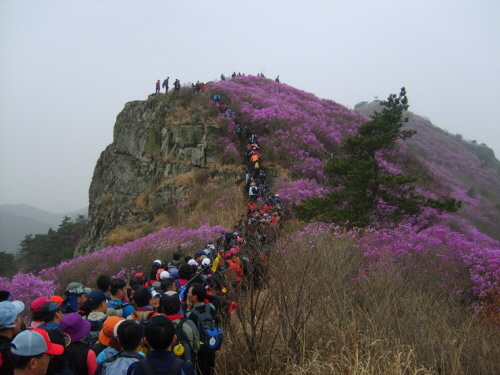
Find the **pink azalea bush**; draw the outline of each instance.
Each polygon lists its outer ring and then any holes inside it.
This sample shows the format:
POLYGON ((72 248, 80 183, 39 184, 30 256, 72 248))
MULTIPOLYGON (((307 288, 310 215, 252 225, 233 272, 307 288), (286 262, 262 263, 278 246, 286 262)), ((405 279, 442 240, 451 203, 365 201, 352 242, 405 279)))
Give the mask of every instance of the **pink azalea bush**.
MULTIPOLYGON (((357 275, 353 275, 353 283, 361 280, 375 270, 386 269, 397 269, 402 278, 411 276, 427 288, 445 288, 451 292, 480 297, 490 288, 500 288, 500 247, 498 231, 499 211, 485 197, 498 195, 500 175, 472 151, 463 147, 460 140, 434 128, 429 122, 413 115, 406 128, 417 130, 417 134, 405 142, 399 142, 396 148, 376 154, 382 169, 392 173, 406 172, 418 177, 417 193, 436 199, 444 195, 464 201, 459 215, 446 215, 427 208, 419 217, 409 219, 395 229, 376 231, 370 229, 345 231, 333 224, 313 223, 293 234, 294 241, 304 241, 311 246, 316 246, 315 237, 327 233, 334 238, 347 238, 358 243, 358 248, 364 258, 357 275)), ((243 159, 242 146, 236 134, 237 121, 256 130, 260 140, 263 166, 270 162, 286 170, 288 176, 274 179, 271 191, 279 195, 287 209, 313 196, 323 196, 328 192, 323 167, 328 157, 339 154, 341 141, 347 136, 352 136, 367 117, 332 101, 320 99, 312 94, 260 77, 247 76, 208 84, 207 90, 218 93, 237 115, 233 119, 220 114, 217 120, 225 135, 218 140, 225 163, 240 163, 243 159)), ((0 289, 10 290, 15 297, 29 304, 36 297, 62 291, 69 282, 78 280, 89 286, 94 286, 96 278, 101 274, 126 278, 136 272, 148 272, 153 259, 170 259, 173 252, 179 251, 191 254, 201 249, 207 241, 214 241, 222 227, 206 225, 194 230, 183 228, 165 228, 148 236, 120 246, 110 247, 63 263, 34 275, 20 273, 11 280, 0 279, 0 289)), ((215 207, 222 207, 233 200, 228 194, 215 201, 215 207)))
POLYGON ((44 280, 42 277, 29 273, 20 272, 12 277, 12 281, 6 278, 0 277, 0 290, 5 290, 10 291, 13 300, 19 300, 25 302, 25 313, 29 313, 29 307, 32 301, 37 298, 43 296, 49 298, 53 296, 57 287, 56 283, 52 280, 44 280))

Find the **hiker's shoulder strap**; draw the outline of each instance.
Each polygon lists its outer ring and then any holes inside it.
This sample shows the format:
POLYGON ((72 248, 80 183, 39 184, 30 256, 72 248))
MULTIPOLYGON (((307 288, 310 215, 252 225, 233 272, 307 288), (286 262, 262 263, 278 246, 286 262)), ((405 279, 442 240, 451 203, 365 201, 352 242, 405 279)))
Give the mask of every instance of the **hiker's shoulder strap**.
POLYGON ((167 375, 177 375, 181 369, 185 362, 184 360, 177 356, 176 355, 173 363, 172 363, 169 371, 167 375))
MULTIPOLYGON (((160 374, 163 375, 177 375, 181 369, 185 362, 185 361, 180 358, 176 356, 175 357, 175 358, 171 365, 169 370, 167 374, 160 374)), ((138 361, 144 375, 161 375, 159 374, 155 374, 153 368, 150 363, 148 358, 143 358, 138 361)))
POLYGON ((141 368, 144 375, 154 375, 154 371, 147 357, 140 359, 138 362, 141 368))

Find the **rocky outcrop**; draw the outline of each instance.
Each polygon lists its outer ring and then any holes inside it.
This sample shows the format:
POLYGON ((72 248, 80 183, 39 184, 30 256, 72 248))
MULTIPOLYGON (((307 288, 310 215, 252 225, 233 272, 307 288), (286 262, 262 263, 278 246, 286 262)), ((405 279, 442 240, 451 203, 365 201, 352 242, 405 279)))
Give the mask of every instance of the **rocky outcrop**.
POLYGON ((185 124, 169 124, 169 114, 172 110, 172 105, 167 95, 151 95, 147 101, 135 101, 127 103, 117 118, 114 128, 113 142, 102 153, 96 165, 89 191, 89 225, 86 238, 76 250, 75 255, 83 255, 107 246, 106 237, 116 226, 134 223, 152 222, 155 214, 149 210, 136 210, 136 202, 140 195, 146 196, 146 204, 158 208, 165 207, 170 203, 184 200, 186 187, 167 182, 169 178, 198 169, 208 169, 207 165, 217 162, 217 145, 221 130, 213 125, 201 123, 185 124))

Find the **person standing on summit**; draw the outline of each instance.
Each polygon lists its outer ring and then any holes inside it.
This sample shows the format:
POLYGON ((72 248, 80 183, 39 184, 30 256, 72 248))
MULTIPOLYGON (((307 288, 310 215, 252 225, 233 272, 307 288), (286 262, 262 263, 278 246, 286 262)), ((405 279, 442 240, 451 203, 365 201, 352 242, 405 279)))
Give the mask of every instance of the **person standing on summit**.
POLYGON ((159 79, 156 83, 156 92, 157 94, 161 92, 160 91, 161 84, 159 79))
POLYGON ((162 86, 164 89, 165 87, 165 93, 168 93, 169 87, 169 77, 166 77, 168 78, 164 80, 162 86))

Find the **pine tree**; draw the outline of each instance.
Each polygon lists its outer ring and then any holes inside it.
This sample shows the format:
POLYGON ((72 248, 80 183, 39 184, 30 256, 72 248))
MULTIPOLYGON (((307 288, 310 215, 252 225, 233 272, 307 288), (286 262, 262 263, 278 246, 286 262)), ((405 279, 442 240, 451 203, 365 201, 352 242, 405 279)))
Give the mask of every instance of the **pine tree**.
POLYGON ((325 170, 331 190, 325 197, 314 197, 293 208, 299 219, 309 221, 316 220, 336 223, 348 227, 364 227, 370 225, 390 227, 407 217, 420 213, 423 207, 428 206, 455 212, 462 204, 451 198, 440 200, 429 199, 416 193, 413 184, 417 179, 411 175, 390 173, 382 167, 376 157, 377 152, 392 149, 398 139, 406 140, 417 132, 413 130, 400 130, 408 119, 403 116, 409 106, 405 88, 402 88, 399 96, 391 94, 386 101, 380 102, 383 108, 381 112, 375 112, 371 120, 359 127, 357 135, 344 139, 341 148, 343 155, 333 157, 326 163, 325 170))

